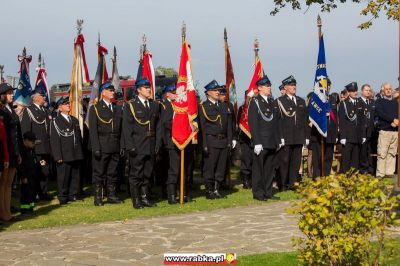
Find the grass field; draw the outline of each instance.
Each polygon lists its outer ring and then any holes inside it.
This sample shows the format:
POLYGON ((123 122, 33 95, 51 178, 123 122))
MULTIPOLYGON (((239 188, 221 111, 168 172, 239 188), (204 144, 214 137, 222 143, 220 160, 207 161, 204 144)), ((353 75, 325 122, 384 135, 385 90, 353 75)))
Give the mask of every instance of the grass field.
MULTIPOLYGON (((294 266, 299 265, 297 258, 297 252, 278 252, 274 253, 269 253, 259 254, 244 256, 237 255, 237 265, 252 266, 277 266, 275 265, 284 266, 294 266)), ((393 266, 400 265, 400 238, 396 238, 391 241, 391 244, 394 252, 393 256, 389 258, 388 253, 389 255, 389 250, 385 250, 385 254, 384 256, 387 260, 384 265, 393 266)))
MULTIPOLYGON (((0 224, 0 231, 9 230, 16 230, 42 228, 81 224, 90 224, 99 222, 132 219, 146 217, 169 215, 200 211, 207 211, 216 209, 250 205, 267 204, 269 202, 260 202, 253 199, 251 191, 243 189, 236 178, 238 169, 233 169, 234 173, 233 183, 236 184, 230 191, 221 191, 228 197, 224 199, 214 200, 207 200, 204 196, 204 187, 199 185, 195 190, 189 193, 195 201, 184 204, 182 208, 178 205, 169 205, 166 200, 157 201, 157 207, 140 209, 140 210, 133 209, 131 200, 126 192, 120 193, 119 196, 124 200, 124 204, 113 205, 109 204, 99 207, 94 207, 90 187, 85 188, 86 197, 81 201, 79 201, 60 206, 57 199, 50 202, 40 202, 35 208, 35 215, 30 217, 24 217, 17 214, 17 221, 0 224)), ((290 191, 275 194, 283 200, 292 200, 297 198, 297 193, 290 191)), ((56 197, 56 192, 54 188, 50 193, 52 196, 56 197)), ((18 206, 18 200, 15 200, 13 205, 18 206)))

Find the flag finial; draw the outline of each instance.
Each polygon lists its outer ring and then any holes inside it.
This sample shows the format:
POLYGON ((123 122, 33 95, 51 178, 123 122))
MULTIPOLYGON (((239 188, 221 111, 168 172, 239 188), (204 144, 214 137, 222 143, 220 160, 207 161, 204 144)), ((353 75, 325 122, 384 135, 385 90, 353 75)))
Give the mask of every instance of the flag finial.
POLYGON ((98 46, 100 46, 101 42, 100 37, 100 32, 98 32, 98 44, 97 42, 98 46))
POLYGON ((114 45, 113 54, 113 60, 111 61, 116 62, 117 54, 116 48, 114 45))
POLYGON ((76 28, 78 32, 78 35, 82 33, 81 32, 83 28, 83 24, 84 20, 82 19, 77 19, 77 24, 76 28))
POLYGON ((142 38, 143 51, 146 51, 147 39, 146 35, 145 34, 144 32, 142 38))
POLYGON ((24 56, 25 58, 26 54, 26 47, 24 47, 22 52, 22 56, 24 56))
POLYGON ((318 33, 318 37, 321 38, 322 34, 322 21, 320 15, 318 15, 317 20, 318 33))
POLYGON ((254 45, 254 50, 256 57, 258 55, 259 47, 259 42, 258 38, 255 38, 254 45))
POLYGON ((42 66, 42 58, 41 53, 39 53, 38 60, 38 67, 41 68, 42 66))
POLYGON ((224 30, 224 39, 226 42, 228 38, 227 37, 227 31, 225 27, 224 30))
POLYGON ((45 64, 44 57, 42 57, 42 68, 45 68, 45 64))
POLYGON ((182 27, 182 40, 184 41, 186 38, 186 25, 184 21, 183 20, 182 27))

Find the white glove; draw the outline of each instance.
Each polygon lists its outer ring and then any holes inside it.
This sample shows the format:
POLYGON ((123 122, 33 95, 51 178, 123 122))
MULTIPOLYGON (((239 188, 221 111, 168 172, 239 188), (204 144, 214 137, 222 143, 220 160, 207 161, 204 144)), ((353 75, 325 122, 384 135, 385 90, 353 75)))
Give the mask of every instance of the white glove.
POLYGON ((362 143, 363 145, 366 141, 366 138, 362 138, 362 143))
POLYGON ((310 143, 309 139, 306 139, 305 142, 305 143, 307 147, 310 143))
POLYGON ((263 149, 262 145, 260 144, 256 145, 254 147, 254 153, 258 156, 260 154, 263 149))
POLYGON ((336 138, 335 141, 336 144, 338 142, 338 138, 336 138))
POLYGON ((236 140, 232 140, 232 148, 233 150, 236 146, 237 142, 236 140))
POLYGON ((285 144, 285 140, 283 139, 281 139, 281 144, 279 144, 283 147, 285 144))
POLYGON ((341 139, 340 142, 343 146, 344 145, 346 144, 346 139, 341 139))

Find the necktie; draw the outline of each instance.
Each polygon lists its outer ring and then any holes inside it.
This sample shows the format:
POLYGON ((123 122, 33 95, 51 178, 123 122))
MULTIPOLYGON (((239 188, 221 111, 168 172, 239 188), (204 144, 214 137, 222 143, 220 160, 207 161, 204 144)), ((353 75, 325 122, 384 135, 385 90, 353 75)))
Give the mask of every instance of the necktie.
POLYGON ((146 99, 145 104, 145 106, 148 110, 149 108, 148 101, 146 99))
POLYGON ((70 116, 66 117, 68 118, 68 121, 71 125, 72 123, 72 121, 70 116))
POLYGON ((113 111, 111 102, 108 106, 112 113, 112 111, 113 111))

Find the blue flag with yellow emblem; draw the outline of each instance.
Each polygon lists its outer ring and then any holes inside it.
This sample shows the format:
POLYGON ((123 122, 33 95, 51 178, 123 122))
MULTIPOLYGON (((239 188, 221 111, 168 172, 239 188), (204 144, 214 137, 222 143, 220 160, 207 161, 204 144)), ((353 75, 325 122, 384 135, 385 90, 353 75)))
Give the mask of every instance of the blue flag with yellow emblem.
POLYGON ((327 130, 329 111, 330 111, 329 104, 328 78, 326 67, 325 53, 323 36, 321 36, 319 44, 319 49, 315 79, 314 83, 314 87, 311 99, 309 105, 309 118, 312 123, 316 128, 322 136, 327 137, 327 130))

